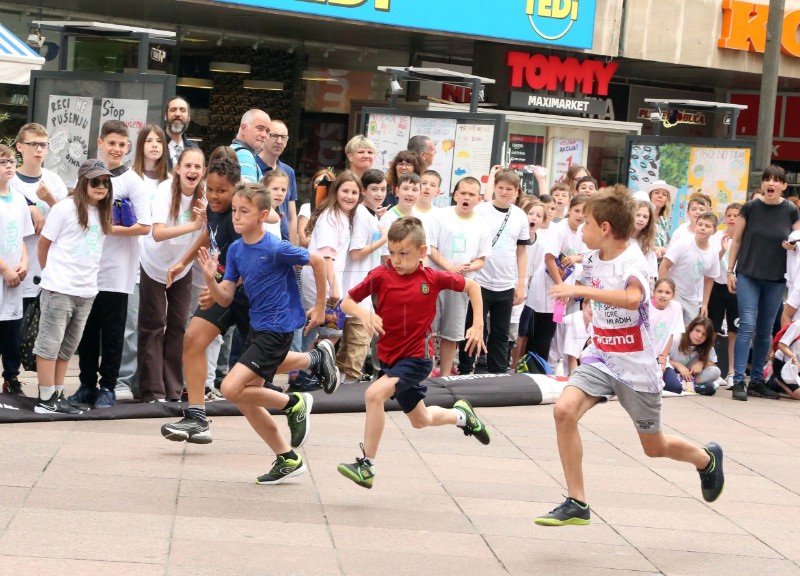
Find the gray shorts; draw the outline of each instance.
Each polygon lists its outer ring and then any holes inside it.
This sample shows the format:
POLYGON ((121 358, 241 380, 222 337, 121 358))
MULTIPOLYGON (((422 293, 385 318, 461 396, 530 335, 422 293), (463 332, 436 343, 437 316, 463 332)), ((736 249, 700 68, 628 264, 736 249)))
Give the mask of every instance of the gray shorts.
POLYGON ((635 391, 615 378, 592 366, 583 364, 570 374, 568 385, 576 387, 588 395, 599 398, 601 402, 605 402, 616 396, 618 400, 630 417, 639 433, 648 434, 661 432, 661 393, 652 393, 635 391))
POLYGON ((433 331, 446 340, 456 342, 464 341, 465 333, 465 325, 469 300, 468 295, 463 292, 457 292, 449 290, 445 290, 440 292, 437 298, 437 312, 432 327, 433 331))
POLYGON ((95 298, 82 298, 42 289, 40 295, 40 302, 41 312, 38 333, 33 351, 35 355, 40 356, 46 360, 69 360, 73 355, 81 340, 84 328, 95 298))

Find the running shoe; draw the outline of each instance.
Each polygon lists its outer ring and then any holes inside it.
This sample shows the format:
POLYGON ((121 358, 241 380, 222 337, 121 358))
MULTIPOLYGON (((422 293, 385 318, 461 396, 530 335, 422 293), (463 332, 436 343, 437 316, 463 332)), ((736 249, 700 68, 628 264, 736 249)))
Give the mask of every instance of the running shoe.
POLYGON ((588 505, 581 506, 578 502, 568 496, 566 500, 552 511, 535 519, 536 525, 549 526, 582 525, 588 525, 590 522, 590 509, 588 505))
POLYGON ((279 484, 290 478, 305 474, 306 470, 302 458, 298 455, 296 460, 288 459, 278 455, 276 460, 274 461, 272 469, 267 473, 257 478, 256 483, 262 485, 272 485, 279 484))
POLYGON ((361 486, 371 490, 374 479, 374 467, 368 463, 364 450, 363 442, 360 446, 363 456, 362 458, 357 457, 355 462, 351 464, 339 464, 337 468, 340 474, 361 486))
POLYGON ((748 399, 748 394, 745 387, 745 382, 742 380, 734 381, 731 389, 732 391, 732 400, 747 401, 748 399))
POLYGON ((291 443, 292 448, 301 448, 307 439, 310 432, 310 416, 313 404, 313 397, 308 393, 293 392, 292 395, 298 398, 298 402, 291 408, 284 410, 284 414, 287 416, 289 429, 291 434, 291 443))
POLYGON ((750 396, 769 399, 780 399, 780 395, 776 392, 769 388, 763 380, 750 381, 751 382, 747 389, 747 395, 750 396))
POLYGON ((341 376, 336 365, 334 345, 328 340, 322 338, 315 347, 321 354, 320 364, 315 373, 319 380, 325 393, 330 394, 334 393, 339 386, 341 380, 341 376))
POLYGON ((68 400, 73 403, 82 404, 93 406, 97 398, 98 392, 97 387, 80 386, 74 394, 68 397, 68 400))
POLYGON ((22 385, 17 376, 12 376, 6 379, 5 378, 2 388, 2 392, 8 394, 23 396, 25 395, 22 389, 22 385))
POLYGON ((466 436, 472 435, 484 445, 488 445, 491 439, 490 434, 488 429, 477 416, 468 400, 460 399, 455 402, 453 408, 462 412, 466 418, 466 426, 462 428, 466 436))
POLYGON ((708 502, 712 502, 716 500, 722 492, 724 487, 723 458, 723 452, 721 447, 715 442, 711 442, 704 447, 711 459, 709 465, 703 470, 699 472, 701 480, 701 486, 703 498, 708 502))
POLYGON ((74 415, 82 414, 84 412, 77 408, 59 395, 54 393, 49 400, 42 400, 40 397, 34 408, 34 412, 40 414, 56 413, 74 415))
POLYGON ((103 387, 100 387, 94 404, 94 408, 108 408, 112 407, 116 405, 116 398, 115 391, 111 389, 103 387))
POLYGON ((208 444, 212 442, 212 437, 208 421, 193 417, 186 411, 184 411, 184 418, 176 423, 166 424, 161 427, 161 434, 167 439, 173 441, 185 441, 189 443, 202 444, 208 444))

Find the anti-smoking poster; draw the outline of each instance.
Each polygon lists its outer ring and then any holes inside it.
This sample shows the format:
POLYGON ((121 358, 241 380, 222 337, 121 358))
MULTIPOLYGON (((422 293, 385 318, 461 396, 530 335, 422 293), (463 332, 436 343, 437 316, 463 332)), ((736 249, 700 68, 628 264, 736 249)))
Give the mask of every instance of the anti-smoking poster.
MULTIPOLYGON (((123 122, 128 129, 130 148, 122 162, 127 166, 132 167, 138 135, 147 123, 147 110, 148 104, 147 100, 118 99, 104 98, 101 103, 98 137, 104 123, 109 120, 118 120, 123 122)), ((100 150, 97 156, 101 156, 100 150)))
POLYGON ((45 162, 45 167, 55 172, 60 176, 67 186, 71 187, 76 184, 78 171, 81 163, 88 158, 90 127, 93 103, 92 98, 50 95, 48 103, 47 129, 49 136, 50 150, 45 162))

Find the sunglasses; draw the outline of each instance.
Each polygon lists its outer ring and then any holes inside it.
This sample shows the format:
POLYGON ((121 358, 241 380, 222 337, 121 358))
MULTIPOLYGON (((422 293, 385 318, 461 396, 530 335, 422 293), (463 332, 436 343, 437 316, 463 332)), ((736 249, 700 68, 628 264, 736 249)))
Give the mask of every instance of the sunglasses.
POLYGON ((98 177, 90 179, 89 184, 91 187, 96 188, 103 187, 110 190, 111 183, 109 178, 102 178, 98 177))

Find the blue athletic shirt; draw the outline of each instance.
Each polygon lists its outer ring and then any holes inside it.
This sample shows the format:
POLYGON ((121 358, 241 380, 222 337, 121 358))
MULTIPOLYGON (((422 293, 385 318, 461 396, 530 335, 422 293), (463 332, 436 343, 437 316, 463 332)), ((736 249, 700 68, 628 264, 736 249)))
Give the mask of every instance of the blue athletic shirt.
POLYGON ((242 277, 245 292, 250 300, 250 323, 254 330, 281 333, 289 333, 305 325, 305 312, 302 306, 294 269, 294 265, 306 265, 311 257, 307 249, 294 246, 287 242, 279 240, 270 234, 264 234, 263 238, 255 244, 245 244, 242 239, 236 240, 228 249, 224 279, 235 283, 242 277))

